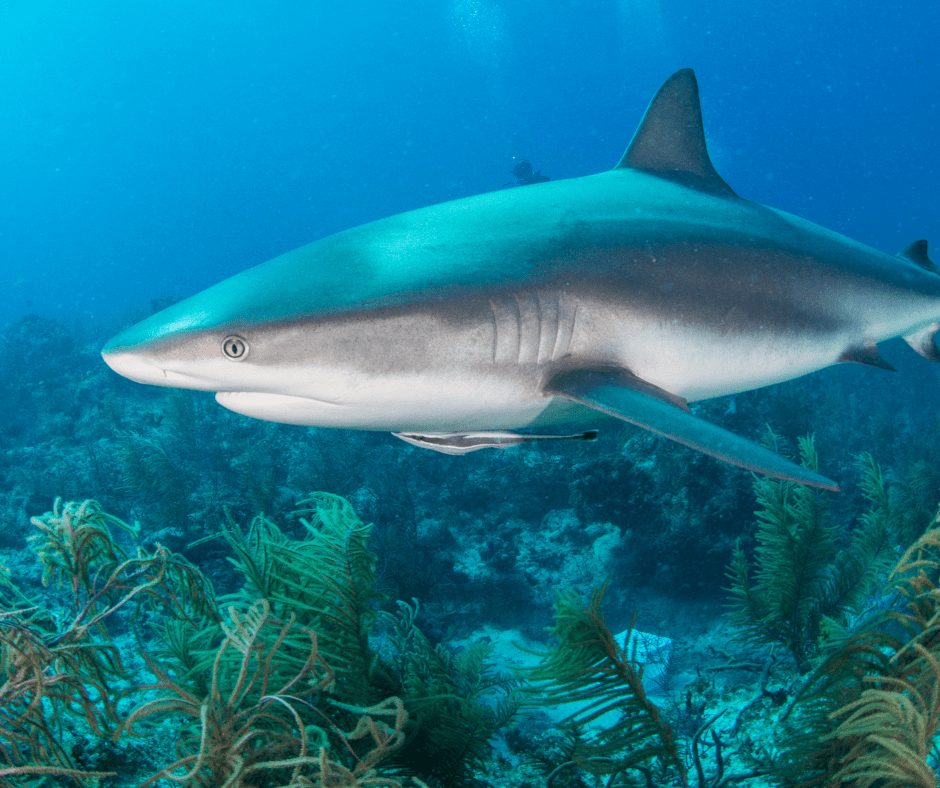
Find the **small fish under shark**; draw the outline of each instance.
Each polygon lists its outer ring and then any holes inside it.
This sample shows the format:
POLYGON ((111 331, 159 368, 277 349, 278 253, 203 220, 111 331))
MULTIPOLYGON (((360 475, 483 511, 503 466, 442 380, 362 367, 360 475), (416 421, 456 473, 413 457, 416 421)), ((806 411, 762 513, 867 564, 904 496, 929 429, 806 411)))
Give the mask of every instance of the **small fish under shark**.
POLYGON ((673 74, 656 93, 621 161, 609 172, 474 196, 400 214, 326 237, 224 280, 122 332, 103 347, 103 358, 115 372, 142 383, 215 392, 220 405, 247 416, 290 424, 388 431, 415 445, 453 454, 547 439, 592 440, 594 431, 559 436, 517 432, 560 423, 590 423, 602 415, 626 421, 751 471, 837 491, 837 483, 694 415, 687 403, 766 386, 847 361, 891 369, 878 353, 877 342, 899 336, 931 362, 940 360, 935 338, 940 326, 940 270, 928 258, 926 241, 917 241, 893 257, 792 215, 740 198, 716 172, 706 149, 697 82, 691 68, 673 74))

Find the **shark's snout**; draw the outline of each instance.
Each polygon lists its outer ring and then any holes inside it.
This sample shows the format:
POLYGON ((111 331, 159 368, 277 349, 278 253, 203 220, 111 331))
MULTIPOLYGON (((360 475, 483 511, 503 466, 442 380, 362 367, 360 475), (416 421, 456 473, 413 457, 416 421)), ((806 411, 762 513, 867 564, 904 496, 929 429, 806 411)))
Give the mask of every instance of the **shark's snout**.
POLYGON ((102 353, 103 360, 112 370, 121 375, 137 382, 159 385, 165 378, 165 371, 143 360, 135 354, 126 352, 109 352, 105 349, 102 353))
POLYGON ((187 375, 165 369, 160 366, 136 353, 124 351, 110 352, 106 348, 102 352, 103 359, 112 370, 122 376, 139 383, 168 387, 191 388, 202 388, 195 379, 187 375))

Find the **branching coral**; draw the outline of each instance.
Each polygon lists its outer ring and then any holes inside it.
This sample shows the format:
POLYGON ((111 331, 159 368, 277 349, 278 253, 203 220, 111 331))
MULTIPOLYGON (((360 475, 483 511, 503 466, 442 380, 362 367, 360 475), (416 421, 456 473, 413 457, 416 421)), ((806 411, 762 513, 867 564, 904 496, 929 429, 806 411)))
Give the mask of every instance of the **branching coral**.
POLYGON ((328 688, 334 681, 333 672, 318 655, 316 634, 304 629, 309 648, 299 671, 280 686, 271 687, 272 666, 280 657, 289 634, 297 626, 292 619, 283 624, 271 620, 268 604, 263 601, 242 614, 230 606, 231 625, 222 624, 226 635, 212 665, 210 691, 205 699, 195 696, 176 683, 166 670, 150 661, 150 669, 161 678, 158 684, 141 688, 161 691, 161 696, 137 707, 115 733, 116 739, 124 731, 134 735, 143 720, 181 715, 194 721, 194 733, 186 732, 177 742, 179 758, 141 785, 145 788, 163 778, 186 785, 222 788, 242 785, 245 779, 258 772, 285 772, 286 784, 296 784, 302 771, 320 767, 319 748, 327 743, 324 731, 306 726, 295 706, 306 702, 291 693, 305 697, 328 688), (265 641, 266 630, 273 630, 271 643, 265 641))
POLYGON ((866 688, 859 699, 843 706, 831 715, 833 720, 842 722, 827 738, 852 745, 843 757, 841 767, 832 777, 844 783, 849 782, 858 788, 893 785, 915 788, 936 788, 937 777, 927 760, 940 715, 940 662, 916 642, 915 648, 929 665, 934 676, 928 686, 919 688, 907 681, 890 677, 866 676, 863 680, 880 688, 866 688))
POLYGON ((352 732, 344 732, 317 709, 317 696, 332 689, 336 675, 319 655, 316 634, 291 620, 281 625, 271 617, 269 605, 264 600, 241 614, 232 606, 228 611, 232 623, 221 625, 226 636, 212 665, 210 690, 206 697, 197 697, 176 683, 168 672, 151 662, 151 669, 161 677, 158 684, 140 689, 158 690, 162 695, 137 707, 114 736, 126 732, 139 736, 142 723, 152 718, 166 719, 181 715, 192 720, 177 743, 178 759, 138 786, 146 788, 163 778, 182 785, 215 788, 255 785, 321 788, 402 788, 401 779, 379 773, 376 768, 402 745, 408 716, 400 699, 393 697, 366 709, 336 703, 359 717, 352 732), (284 658, 296 665, 296 656, 291 657, 291 633, 297 630, 307 639, 308 651, 299 671, 278 688, 270 684, 277 662, 284 658), (320 716, 320 725, 310 723, 311 711, 320 716))
POLYGON ((95 501, 63 504, 57 500, 53 511, 31 521, 38 531, 29 539, 43 566, 43 583, 68 594, 67 611, 51 612, 37 603, 29 604, 25 595, 4 578, 0 619, 0 666, 4 680, 0 692, 0 758, 6 765, 3 775, 56 774, 77 777, 85 773, 75 768, 60 742, 58 726, 67 715, 78 713, 93 733, 102 737, 120 723, 114 681, 127 678, 118 648, 112 643, 107 624, 120 611, 151 606, 187 618, 190 610, 205 613, 214 608, 210 590, 198 570, 159 546, 152 555, 140 549, 130 557, 112 540, 109 525, 134 532, 129 526, 102 511, 95 501))
POLYGON ((235 565, 247 581, 244 598, 267 600, 273 614, 283 621, 294 615, 299 623, 321 634, 320 652, 337 673, 338 693, 348 702, 368 706, 388 694, 379 692, 374 681, 377 661, 369 646, 368 634, 375 617, 375 556, 368 547, 371 526, 362 523, 345 499, 325 493, 316 493, 301 503, 301 522, 306 530, 306 539, 290 539, 270 520, 262 516, 256 517, 245 535, 232 521, 228 523, 225 533, 236 555, 235 565))
POLYGON ((128 554, 113 538, 113 529, 136 531, 92 502, 62 504, 34 522, 37 532, 31 540, 56 603, 50 611, 25 595, 0 575, 0 663, 5 681, 0 690, 0 781, 57 775, 81 781, 114 773, 77 770, 59 724, 77 712, 90 734, 123 742, 126 736, 150 735, 156 722, 172 720, 178 730, 176 759, 140 784, 146 788, 162 780, 190 786, 256 788, 402 788, 406 784, 424 786, 420 775, 455 786, 450 778, 470 782, 491 736, 515 711, 511 681, 491 669, 486 646, 473 646, 459 654, 431 644, 414 623, 418 607, 402 606, 401 617, 390 616, 391 641, 401 652, 383 657, 371 650, 368 636, 376 618, 375 557, 368 547, 369 531, 344 499, 321 493, 309 497, 300 513, 307 538, 290 539, 268 519, 257 517, 245 535, 230 522, 226 532, 247 585, 228 597, 224 621, 209 583, 197 569, 162 547, 128 554), (136 632, 141 654, 158 681, 141 687, 124 667, 128 653, 112 639, 110 624, 115 619, 136 632), (124 719, 118 711, 118 700, 137 702, 124 719), (149 636, 138 624, 151 622, 149 636), (117 694, 117 682, 130 686, 117 694))
MULTIPOLYGON (((405 737, 404 729, 409 717, 401 700, 394 696, 374 706, 366 708, 346 707, 351 711, 361 714, 352 732, 344 733, 333 726, 345 747, 353 757, 355 765, 349 768, 329 758, 326 748, 320 748, 320 770, 313 781, 302 777, 296 785, 314 788, 402 788, 403 781, 397 778, 379 774, 375 768, 403 745, 405 737), (359 757, 351 743, 365 740, 367 748, 366 755, 359 757)), ((419 788, 427 788, 424 781, 412 776, 408 781, 419 788)))
POLYGON ((48 774, 75 777, 89 775, 75 768, 61 743, 57 730, 58 719, 72 710, 83 715, 89 727, 99 733, 113 720, 114 708, 107 685, 99 684, 97 676, 86 675, 81 664, 69 658, 71 653, 59 658, 57 650, 46 645, 24 610, 5 614, 0 626, 0 674, 4 678, 0 690, 0 785, 8 785, 6 777, 48 774))
MULTIPOLYGON (((489 649, 482 643, 457 654, 431 643, 415 624, 418 608, 400 602, 398 615, 383 614, 388 646, 380 655, 371 649, 368 636, 376 620, 376 604, 382 599, 375 591, 375 556, 367 545, 372 527, 361 522, 347 501, 337 496, 317 492, 301 503, 301 523, 307 531, 303 539, 290 539, 268 518, 256 517, 245 535, 230 521, 225 532, 236 554, 235 565, 246 578, 245 599, 265 599, 276 617, 297 616, 297 621, 317 632, 320 654, 335 671, 336 679, 330 695, 336 701, 320 707, 323 714, 338 722, 339 711, 372 707, 389 696, 400 697, 408 714, 402 745, 391 759, 393 767, 453 786, 472 781, 472 773, 489 751, 489 739, 516 711, 513 680, 494 671, 487 661, 489 649)), ((291 658, 278 658, 277 670, 285 670, 291 658)))
MULTIPOLYGON (((116 455, 120 462, 123 472, 121 485, 123 490, 139 500, 155 498, 157 505, 151 508, 152 514, 161 526, 174 526, 186 520, 188 495, 179 469, 168 453, 160 434, 154 431, 149 438, 132 432, 121 435, 115 442, 116 455)), ((174 396, 170 401, 171 405, 180 402, 180 396, 174 396)))
POLYGON ((383 652, 390 675, 394 676, 411 718, 402 748, 395 756, 395 762, 410 772, 419 774, 447 786, 474 784, 473 771, 482 767, 491 750, 490 742, 494 734, 509 722, 518 709, 520 700, 516 681, 496 669, 489 660, 493 646, 482 642, 476 643, 457 653, 441 644, 433 645, 415 624, 419 608, 416 600, 412 605, 399 601, 397 615, 383 613, 383 619, 389 626, 388 648, 383 652))

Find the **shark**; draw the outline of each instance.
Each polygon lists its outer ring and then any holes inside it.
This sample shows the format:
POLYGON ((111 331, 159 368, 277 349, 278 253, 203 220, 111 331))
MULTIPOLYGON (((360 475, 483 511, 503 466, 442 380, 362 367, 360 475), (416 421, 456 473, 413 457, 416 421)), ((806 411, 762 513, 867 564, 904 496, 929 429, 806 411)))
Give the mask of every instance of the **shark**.
POLYGON ((289 424, 390 432, 414 445, 454 455, 550 439, 590 441, 597 432, 545 433, 546 425, 587 426, 603 417, 619 419, 753 472, 838 491, 835 481, 695 415, 689 403, 783 382, 845 361, 892 369, 879 354, 877 343, 900 336, 925 359, 940 361, 935 339, 940 326, 940 269, 929 259, 927 241, 915 241, 896 256, 884 253, 795 216, 740 197, 718 174, 707 152, 698 85, 691 68, 669 76, 653 98, 620 162, 610 171, 467 197, 381 219, 329 236, 247 269, 132 326, 106 343, 102 358, 116 373, 143 384, 210 391, 221 406, 249 417, 289 424))

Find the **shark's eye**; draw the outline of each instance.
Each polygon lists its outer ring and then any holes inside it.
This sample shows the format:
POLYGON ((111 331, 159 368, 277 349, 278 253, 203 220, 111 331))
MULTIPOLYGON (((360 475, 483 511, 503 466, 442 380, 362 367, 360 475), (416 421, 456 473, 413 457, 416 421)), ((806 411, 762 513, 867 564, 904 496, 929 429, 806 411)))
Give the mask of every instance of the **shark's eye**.
POLYGON ((249 345, 245 339, 237 335, 229 335, 222 342, 222 350, 224 355, 229 359, 235 361, 242 361, 247 357, 249 350, 249 345))

